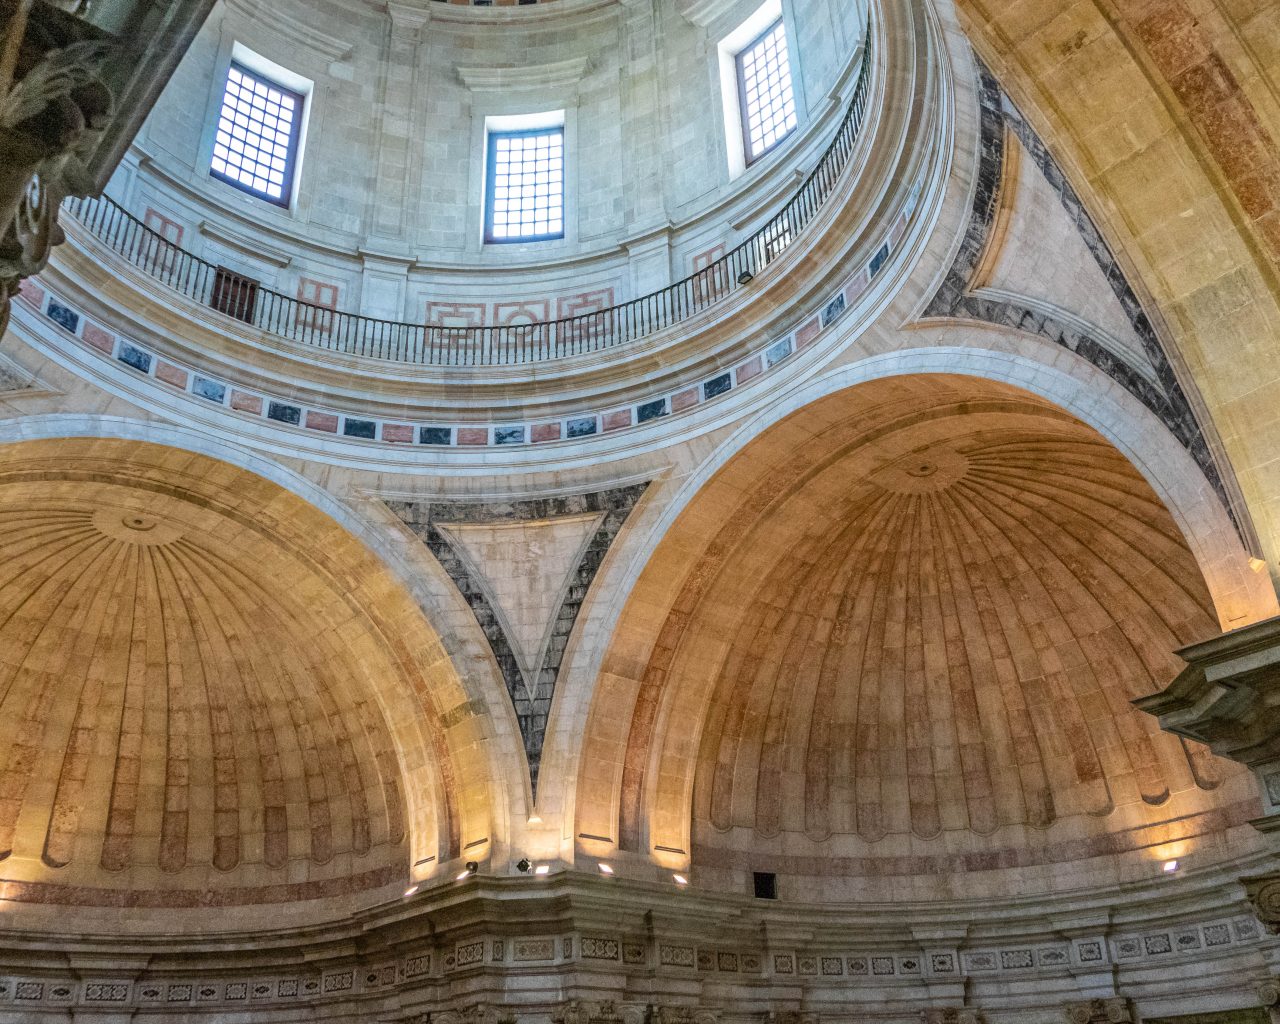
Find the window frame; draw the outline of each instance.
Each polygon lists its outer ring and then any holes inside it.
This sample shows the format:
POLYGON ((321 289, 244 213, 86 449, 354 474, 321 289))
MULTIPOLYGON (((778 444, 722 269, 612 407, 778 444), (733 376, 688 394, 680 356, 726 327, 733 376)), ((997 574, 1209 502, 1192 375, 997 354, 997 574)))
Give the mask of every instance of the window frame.
POLYGON ((744 165, 748 167, 769 154, 799 129, 800 113, 795 94, 795 75, 792 68, 791 47, 784 16, 781 12, 765 28, 733 54, 744 165), (757 154, 752 154, 752 143, 750 133, 750 112, 747 101, 747 86, 744 63, 744 56, 757 46, 778 28, 782 28, 782 38, 786 48, 786 70, 790 80, 792 114, 796 121, 794 125, 757 154))
POLYGON ((564 122, 529 128, 500 129, 485 127, 485 170, 483 204, 483 225, 482 240, 484 244, 523 244, 562 240, 566 238, 567 219, 566 214, 567 172, 566 133, 564 122), (557 134, 560 140, 561 177, 560 208, 560 232, 552 234, 496 237, 494 231, 497 150, 496 139, 503 138, 548 136, 557 134))
POLYGON ((293 203, 297 168, 299 161, 307 94, 285 85, 248 65, 233 55, 223 78, 222 88, 218 96, 212 127, 213 145, 209 152, 209 176, 255 198, 287 210, 291 209, 293 203), (276 198, 215 169, 212 162, 216 157, 217 135, 225 104, 232 69, 239 74, 291 98, 295 104, 295 112, 291 123, 284 170, 282 196, 276 198))

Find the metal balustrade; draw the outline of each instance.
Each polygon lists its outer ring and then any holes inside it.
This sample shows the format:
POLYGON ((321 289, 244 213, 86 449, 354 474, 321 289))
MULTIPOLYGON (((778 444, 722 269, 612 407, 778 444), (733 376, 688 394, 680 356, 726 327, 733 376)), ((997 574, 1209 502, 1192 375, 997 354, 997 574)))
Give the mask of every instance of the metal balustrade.
POLYGON ((375 359, 443 366, 515 365, 608 350, 666 329, 733 295, 793 244, 833 190, 852 153, 867 111, 871 72, 870 43, 864 49, 853 96, 834 136, 813 170, 785 206, 757 231, 710 265, 663 289, 606 309, 545 322, 492 326, 451 327, 379 319, 319 306, 273 291, 194 255, 162 237, 108 197, 69 199, 64 207, 100 242, 154 279, 185 296, 265 332, 317 348, 375 359))

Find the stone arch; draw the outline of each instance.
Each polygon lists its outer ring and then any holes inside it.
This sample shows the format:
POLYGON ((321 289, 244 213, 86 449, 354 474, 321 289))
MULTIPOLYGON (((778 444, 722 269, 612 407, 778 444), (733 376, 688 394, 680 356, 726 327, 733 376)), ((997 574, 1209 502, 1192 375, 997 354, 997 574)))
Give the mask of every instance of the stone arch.
MULTIPOLYGON (((296 862, 301 848, 318 868, 302 874, 318 893, 341 896, 343 870, 324 871, 331 847, 348 860, 380 842, 389 850, 373 883, 392 886, 441 871, 469 839, 491 837, 495 822, 486 724, 432 627, 400 581, 369 549, 370 529, 329 493, 282 467, 196 435, 115 418, 51 416, 1 426, 0 453, 16 552, 38 534, 48 548, 94 556, 77 571, 89 581, 80 610, 54 601, 46 618, 64 633, 85 609, 129 600, 167 622, 168 672, 156 666, 137 668, 164 676, 180 721, 200 721, 188 738, 196 755, 213 757, 202 780, 258 764, 246 790, 272 794, 236 810, 236 793, 189 794, 194 814, 212 813, 212 866, 231 874, 213 886, 221 899, 262 902, 254 887, 283 884, 272 875, 296 862), (336 806, 324 794, 350 794, 352 779, 364 805, 376 798, 385 812, 362 824, 346 796, 336 806), (124 578, 137 584, 128 594, 118 593, 121 576, 107 566, 131 566, 144 547, 165 553, 159 561, 140 555, 124 578), (188 680, 203 679, 185 712, 176 678, 184 673, 188 680), (258 729, 252 743, 235 731, 235 707, 251 710, 242 725, 258 729), (324 836, 330 824, 340 824, 349 838, 335 845, 324 836), (151 529, 130 532, 130 515, 151 529), (298 830, 309 813, 310 841, 298 830), (332 731, 334 742, 311 742, 332 731)), ((38 868, 29 843, 14 845, 9 874, 33 885, 59 884, 58 871, 109 894, 113 883, 86 867, 86 849, 101 840, 103 868, 122 868, 140 856, 170 870, 158 883, 157 905, 181 905, 199 885, 182 867, 197 866, 202 854, 146 853, 137 838, 118 840, 133 805, 117 793, 99 796, 116 810, 115 825, 64 827, 72 791, 89 803, 93 780, 74 767, 80 718, 60 732, 68 742, 59 793, 44 794, 53 820, 38 868)), ((113 694, 80 697, 91 718, 130 706, 123 691, 113 694)), ((35 646, 15 642, 18 673, 38 669, 35 646)), ((91 645, 79 655, 98 681, 111 679, 91 645)), ((173 749, 173 735, 153 722, 158 743, 173 749)), ((43 628, 30 617, 39 602, 19 600, 37 635, 43 628)), ((141 732, 119 749, 148 742, 141 732)))
MULTIPOLYGON (((687 864, 690 848, 689 822, 706 704, 676 707, 655 680, 665 677, 679 658, 694 657, 680 650, 704 590, 722 573, 730 541, 716 532, 732 507, 760 516, 777 494, 777 478, 800 472, 780 454, 798 446, 792 462, 808 465, 804 445, 858 417, 858 385, 922 375, 980 403, 1011 401, 1078 428, 1123 460, 1130 484, 1167 508, 1187 558, 1179 573, 1203 577, 1200 626, 1165 636, 1165 655, 1200 631, 1247 623, 1274 613, 1276 598, 1265 576, 1254 572, 1227 515, 1181 446, 1135 401, 1078 360, 1046 366, 1019 354, 938 346, 874 357, 828 374, 741 429, 710 462, 689 477, 649 535, 658 541, 618 621, 612 645, 604 656, 598 690, 584 742, 577 829, 580 843, 594 853, 591 836, 618 841, 622 847, 672 864, 687 864), (710 517, 699 501, 718 491, 722 512, 710 517), (667 734, 676 719, 687 724, 673 740, 667 734), (756 447, 759 464, 742 456, 756 447), (606 705, 611 709, 608 724, 601 716, 606 705)), ((704 669, 713 673, 729 642, 719 622, 706 621, 704 669)))

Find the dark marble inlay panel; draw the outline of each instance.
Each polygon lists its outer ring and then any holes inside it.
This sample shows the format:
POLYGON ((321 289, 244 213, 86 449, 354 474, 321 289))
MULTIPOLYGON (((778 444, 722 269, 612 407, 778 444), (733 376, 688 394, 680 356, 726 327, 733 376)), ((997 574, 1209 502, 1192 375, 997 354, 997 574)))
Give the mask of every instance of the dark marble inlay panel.
POLYGON ((539 764, 556 682, 570 635, 595 576, 619 531, 649 484, 645 482, 619 488, 564 497, 554 497, 498 502, 421 502, 387 501, 388 507, 423 543, 446 571, 473 612, 495 658, 515 709, 529 765, 531 787, 536 798, 539 764), (440 523, 472 524, 551 520, 600 512, 604 515, 571 575, 571 580, 555 618, 550 641, 529 692, 515 652, 514 640, 508 637, 480 582, 435 524, 440 523))
POLYGON ((1197 417, 1178 381, 1157 332, 1099 230, 1052 155, 1001 88, 989 69, 978 59, 980 109, 980 166, 970 219, 958 253, 944 281, 924 312, 926 318, 962 318, 1034 333, 1079 354, 1112 378, 1154 412, 1195 460, 1222 503, 1247 548, 1249 543, 1197 417), (1100 341, 1048 316, 1011 301, 977 296, 971 290, 977 267, 988 244, 998 208, 1005 155, 1005 127, 1014 134, 1057 195, 1121 305, 1157 374, 1155 383, 1100 341))

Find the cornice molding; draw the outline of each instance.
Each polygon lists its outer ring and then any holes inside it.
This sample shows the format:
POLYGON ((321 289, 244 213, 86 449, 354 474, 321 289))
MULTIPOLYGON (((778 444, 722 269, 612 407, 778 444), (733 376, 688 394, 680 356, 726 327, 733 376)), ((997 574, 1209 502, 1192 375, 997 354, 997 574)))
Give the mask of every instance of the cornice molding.
POLYGON ((555 62, 517 67, 460 67, 456 69, 461 82, 473 92, 487 92, 520 89, 576 87, 585 75, 590 63, 587 57, 577 57, 555 62))
POLYGON ((200 233, 211 240, 230 247, 244 254, 281 268, 289 266, 293 259, 292 254, 283 250, 264 245, 261 240, 248 237, 206 220, 201 220, 197 226, 200 233))
POLYGON ((226 8, 290 42, 310 50, 329 63, 341 61, 351 54, 353 47, 347 40, 328 34, 284 14, 277 5, 269 3, 257 3, 252 0, 225 0, 226 8))

